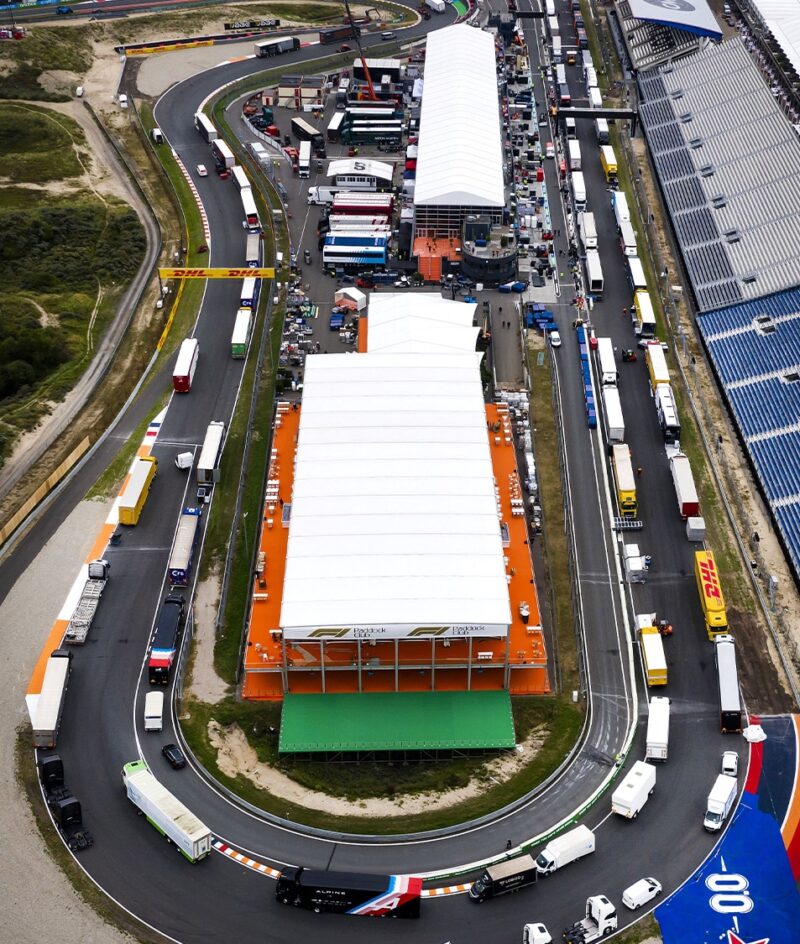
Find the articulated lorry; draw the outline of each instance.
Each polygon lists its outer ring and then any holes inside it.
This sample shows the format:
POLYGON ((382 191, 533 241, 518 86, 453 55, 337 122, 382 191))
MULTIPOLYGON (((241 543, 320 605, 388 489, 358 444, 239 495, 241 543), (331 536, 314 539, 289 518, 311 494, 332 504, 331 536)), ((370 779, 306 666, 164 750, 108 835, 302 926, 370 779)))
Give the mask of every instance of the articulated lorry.
POLYGON ((422 878, 406 876, 366 874, 323 870, 314 870, 302 867, 287 867, 280 873, 276 885, 276 898, 279 903, 305 908, 319 913, 326 912, 364 916, 414 918, 419 918, 422 878))
POLYGON ((646 739, 646 753, 645 758, 649 761, 666 762, 668 758, 669 732, 670 722, 670 702, 668 698, 661 696, 655 696, 650 699, 646 739))
POLYGON ((479 903, 491 898, 535 884, 538 878, 538 871, 536 863, 531 855, 524 855, 488 866, 470 888, 468 893, 471 900, 479 903))
POLYGON ((211 852, 212 834, 204 824, 161 784, 154 777, 143 760, 124 764, 122 771, 123 784, 129 799, 158 831, 174 844, 189 861, 194 863, 211 852))
POLYGON ((64 639, 64 644, 81 645, 86 641, 99 604, 102 593, 109 578, 110 566, 107 560, 99 559, 88 564, 87 571, 87 579, 76 607, 68 624, 64 639))
POLYGON ((695 517, 699 515, 699 500, 691 468, 690 461, 686 455, 679 453, 670 457, 669 463, 678 503, 679 513, 684 520, 690 517, 695 517))
POLYGON ((547 875, 595 851, 595 835, 588 827, 581 825, 548 842, 548 843, 535 860, 537 869, 540 875, 547 875))
POLYGON ((618 918, 615 907, 611 901, 604 895, 598 895, 587 898, 585 917, 562 932, 562 939, 568 944, 589 944, 617 930, 618 924, 618 918))
POLYGON ((55 748, 62 716, 71 667, 72 653, 65 649, 58 649, 53 651, 46 665, 44 677, 33 720, 33 743, 36 748, 55 748))

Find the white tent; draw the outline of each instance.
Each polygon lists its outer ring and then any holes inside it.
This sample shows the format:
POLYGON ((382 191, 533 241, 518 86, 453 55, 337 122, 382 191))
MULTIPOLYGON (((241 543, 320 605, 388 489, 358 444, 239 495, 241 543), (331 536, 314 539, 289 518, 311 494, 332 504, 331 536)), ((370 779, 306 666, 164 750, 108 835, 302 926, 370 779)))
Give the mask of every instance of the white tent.
POLYGON ((414 205, 501 207, 505 205, 502 148, 494 44, 494 39, 489 33, 461 24, 434 31, 427 36, 424 95, 421 108, 419 150, 414 197, 414 205))
POLYGON ((479 327, 472 327, 477 304, 450 300, 433 293, 389 293, 373 295, 370 309, 367 340, 369 352, 418 353, 466 353, 475 352, 479 327))
POLYGON ((371 353, 309 356, 306 363, 280 623, 287 638, 352 638, 354 628, 385 638, 402 638, 434 627, 443 634, 503 636, 507 633, 511 615, 480 375, 475 354, 403 354, 371 353))
POLYGON ((334 177, 342 175, 363 175, 391 182, 393 175, 394 165, 384 162, 362 158, 346 158, 331 161, 328 166, 327 177, 334 177))
POLYGON ((351 287, 346 287, 336 291, 334 296, 336 305, 357 311, 361 311, 365 309, 367 305, 367 296, 358 289, 351 287))

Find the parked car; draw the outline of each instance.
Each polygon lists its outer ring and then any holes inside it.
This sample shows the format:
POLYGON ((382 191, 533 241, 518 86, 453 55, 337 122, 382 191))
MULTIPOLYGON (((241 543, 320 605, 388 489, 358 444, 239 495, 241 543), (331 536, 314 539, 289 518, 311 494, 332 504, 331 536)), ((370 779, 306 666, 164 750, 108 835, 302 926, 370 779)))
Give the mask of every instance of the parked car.
POLYGON ((552 141, 547 141, 545 147, 545 154, 546 158, 555 158, 555 149, 554 145, 552 141))
POLYGON ((656 896, 661 893, 662 889, 661 883, 651 877, 643 878, 627 888, 623 893, 622 900, 625 905, 632 910, 636 910, 651 900, 656 896))
POLYGON ((180 748, 173 743, 162 746, 162 754, 174 769, 180 769, 186 766, 186 759, 180 748))
POLYGON ((551 347, 555 348, 559 348, 562 343, 561 339, 560 334, 557 330, 553 330, 549 332, 549 340, 551 347))
POLYGON ((202 177, 208 177, 208 172, 206 166, 203 164, 198 164, 196 169, 199 176, 202 177))
POLYGON ((118 96, 118 101, 121 108, 126 109, 128 106, 128 98, 127 94, 123 93, 118 96))

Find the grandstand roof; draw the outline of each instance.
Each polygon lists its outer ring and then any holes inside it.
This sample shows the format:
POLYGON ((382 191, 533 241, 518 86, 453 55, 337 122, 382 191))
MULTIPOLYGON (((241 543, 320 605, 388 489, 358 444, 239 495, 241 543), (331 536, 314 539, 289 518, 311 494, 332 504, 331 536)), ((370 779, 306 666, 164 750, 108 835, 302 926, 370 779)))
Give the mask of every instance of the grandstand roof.
POLYGON ((371 295, 368 323, 368 351, 415 353, 420 352, 462 353, 475 352, 479 328, 473 326, 476 304, 450 300, 432 293, 389 293, 371 295))
POLYGON ((414 205, 500 207, 505 205, 502 152, 494 39, 490 34, 460 23, 428 34, 420 129, 419 153, 414 194, 414 205))
POLYGON ((699 48, 704 39, 692 32, 649 19, 640 19, 632 12, 630 0, 621 0, 616 6, 621 33, 634 69, 638 71, 656 66, 694 52, 699 48))
POLYGON ((280 623, 287 638, 329 637, 342 627, 379 627, 384 639, 406 636, 421 628, 458 626, 467 635, 506 635, 511 616, 480 375, 475 354, 392 353, 309 355, 306 362, 280 623))
POLYGON ((692 3, 674 3, 669 6, 664 3, 654 3, 650 0, 627 0, 634 18, 660 24, 717 40, 721 39, 722 33, 715 17, 705 0, 692 0, 692 3))
POLYGON ((800 173, 800 139, 776 103, 741 40, 736 38, 670 65, 640 75, 641 116, 699 309, 704 311, 771 294, 800 284, 800 194, 796 182, 800 173))
POLYGON ((779 45, 797 73, 800 74, 800 18, 797 0, 750 0, 750 6, 756 10, 761 17, 766 27, 779 45))
POLYGON ((725 393, 787 551, 796 577, 800 575, 800 290, 793 290, 701 315, 698 323, 725 393))

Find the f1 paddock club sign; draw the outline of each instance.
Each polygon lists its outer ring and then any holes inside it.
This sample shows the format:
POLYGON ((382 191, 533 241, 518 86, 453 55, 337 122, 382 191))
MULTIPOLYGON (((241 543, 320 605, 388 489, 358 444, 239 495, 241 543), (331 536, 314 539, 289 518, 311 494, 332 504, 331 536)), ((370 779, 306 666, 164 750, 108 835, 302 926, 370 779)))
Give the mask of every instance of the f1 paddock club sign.
POLYGON ((230 23, 225 23, 223 28, 227 31, 261 29, 272 29, 280 26, 280 19, 263 19, 261 20, 237 21, 230 23))
POLYGON ((478 637, 506 637, 509 626, 502 624, 456 624, 440 626, 422 626, 415 624, 366 624, 346 627, 284 627, 283 632, 286 639, 329 642, 364 640, 397 639, 421 640, 478 637))

